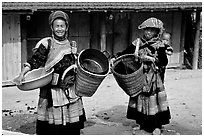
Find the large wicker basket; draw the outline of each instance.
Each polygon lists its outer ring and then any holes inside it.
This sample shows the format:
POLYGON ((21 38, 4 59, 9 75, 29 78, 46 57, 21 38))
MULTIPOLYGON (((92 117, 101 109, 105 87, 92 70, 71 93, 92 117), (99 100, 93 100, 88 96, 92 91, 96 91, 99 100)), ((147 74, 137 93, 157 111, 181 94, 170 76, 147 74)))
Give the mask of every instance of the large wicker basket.
POLYGON ((132 97, 134 97, 140 93, 142 92, 144 80, 143 68, 143 64, 141 63, 139 58, 132 54, 125 54, 127 55, 123 55, 115 60, 113 64, 112 70, 114 77, 116 80, 119 86, 123 89, 126 94, 132 97))
POLYGON ((79 96, 91 97, 96 91, 99 86, 105 77, 108 75, 109 71, 109 63, 107 57, 101 52, 95 49, 85 49, 79 53, 79 55, 77 59, 77 66, 76 85, 76 94, 79 96))

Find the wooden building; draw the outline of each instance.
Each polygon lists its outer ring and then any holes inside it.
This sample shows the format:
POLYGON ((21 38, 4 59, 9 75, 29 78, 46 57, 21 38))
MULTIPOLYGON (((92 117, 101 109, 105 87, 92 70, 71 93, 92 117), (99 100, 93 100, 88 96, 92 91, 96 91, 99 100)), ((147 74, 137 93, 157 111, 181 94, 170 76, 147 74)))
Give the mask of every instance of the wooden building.
POLYGON ((140 23, 150 17, 156 17, 163 21, 165 30, 172 34, 172 45, 174 49, 174 54, 169 59, 169 66, 178 66, 183 64, 184 58, 184 48, 186 37, 185 33, 187 28, 187 22, 186 18, 195 12, 200 13, 202 10, 202 2, 57 2, 3 2, 2 5, 2 77, 3 85, 8 85, 10 80, 19 74, 23 64, 32 55, 32 49, 39 40, 45 37, 50 36, 51 32, 48 23, 48 17, 51 12, 57 10, 62 10, 68 14, 70 18, 69 33, 69 40, 75 40, 77 43, 79 53, 82 49, 89 48, 94 48, 102 51, 106 50, 112 55, 128 46, 134 39, 140 35, 140 32, 137 28, 140 23))

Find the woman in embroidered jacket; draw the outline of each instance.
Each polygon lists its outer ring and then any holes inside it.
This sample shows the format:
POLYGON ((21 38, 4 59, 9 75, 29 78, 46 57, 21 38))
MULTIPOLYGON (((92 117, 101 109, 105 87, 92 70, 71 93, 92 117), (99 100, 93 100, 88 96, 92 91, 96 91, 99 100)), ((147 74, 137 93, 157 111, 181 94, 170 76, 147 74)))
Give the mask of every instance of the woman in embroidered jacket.
POLYGON ((131 54, 135 53, 136 56, 140 56, 142 61, 143 61, 144 67, 145 81, 144 85, 143 90, 140 94, 135 97, 130 97, 127 113, 127 118, 136 120, 136 123, 140 124, 140 129, 143 129, 153 134, 161 134, 162 125, 169 123, 170 115, 169 107, 168 106, 167 97, 164 86, 161 79, 159 68, 167 65, 168 61, 166 57, 165 47, 160 37, 163 30, 163 24, 161 20, 154 18, 149 18, 141 24, 138 28, 143 30, 144 34, 142 38, 138 38, 132 42, 132 44, 123 51, 116 54, 116 57, 126 54, 131 54))
POLYGON ((52 37, 43 38, 43 39, 39 41, 33 51, 34 52, 30 60, 28 60, 20 74, 17 80, 17 84, 21 84, 24 76, 28 71, 41 67, 45 67, 46 72, 54 67, 54 76, 52 82, 44 87, 40 88, 40 92, 37 113, 36 134, 80 134, 80 129, 84 128, 84 122, 86 119, 81 97, 77 96, 74 91, 75 72, 73 69, 66 74, 63 80, 61 78, 64 71, 69 67, 75 63, 75 59, 76 47, 72 46, 68 40, 67 37, 69 23, 69 19, 68 15, 64 12, 60 11, 56 11, 51 13, 49 17, 49 22, 52 32, 52 37))

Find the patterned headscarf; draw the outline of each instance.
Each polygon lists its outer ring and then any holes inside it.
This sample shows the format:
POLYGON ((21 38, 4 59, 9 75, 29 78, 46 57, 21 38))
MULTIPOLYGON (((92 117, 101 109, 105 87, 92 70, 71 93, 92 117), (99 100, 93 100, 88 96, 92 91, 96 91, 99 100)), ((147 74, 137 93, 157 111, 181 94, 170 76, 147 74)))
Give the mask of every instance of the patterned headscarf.
POLYGON ((52 25, 53 21, 58 18, 62 18, 64 21, 65 19, 65 21, 68 26, 69 18, 69 17, 65 12, 61 11, 54 11, 56 12, 51 13, 49 17, 49 24, 52 25))
MULTIPOLYGON (((54 20, 59 19, 63 19, 65 21, 66 25, 67 28, 69 24, 69 16, 64 12, 59 10, 59 11, 52 12, 49 16, 49 24, 51 28, 51 29, 53 32, 53 27, 52 29, 53 25, 54 20)), ((56 36, 54 36, 56 35, 52 32, 52 34, 54 38, 61 41, 62 40, 66 39, 67 37, 67 31, 65 34, 64 38, 59 38, 56 36)))
POLYGON ((158 36, 150 40, 152 41, 156 40, 161 37, 161 35, 165 29, 164 30, 164 25, 162 21, 154 17, 150 17, 152 18, 149 18, 143 22, 143 23, 138 26, 138 29, 153 28, 159 29, 158 36))
POLYGON ((142 23, 142 24, 138 26, 138 29, 143 29, 149 27, 161 29, 163 30, 164 29, 163 24, 164 23, 160 20, 156 18, 152 17, 150 18, 149 18, 142 23))

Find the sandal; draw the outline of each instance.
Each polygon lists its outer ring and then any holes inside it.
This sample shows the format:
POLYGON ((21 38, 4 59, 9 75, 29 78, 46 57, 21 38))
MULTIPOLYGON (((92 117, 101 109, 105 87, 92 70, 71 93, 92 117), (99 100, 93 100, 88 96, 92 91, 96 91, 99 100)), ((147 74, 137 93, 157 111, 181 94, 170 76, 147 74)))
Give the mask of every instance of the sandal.
POLYGON ((141 130, 140 129, 140 125, 137 125, 131 129, 133 130, 132 133, 134 135, 135 135, 137 131, 141 130))
POLYGON ((157 128, 152 132, 152 135, 161 135, 161 129, 157 128))

